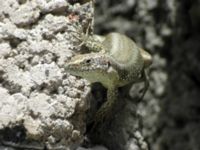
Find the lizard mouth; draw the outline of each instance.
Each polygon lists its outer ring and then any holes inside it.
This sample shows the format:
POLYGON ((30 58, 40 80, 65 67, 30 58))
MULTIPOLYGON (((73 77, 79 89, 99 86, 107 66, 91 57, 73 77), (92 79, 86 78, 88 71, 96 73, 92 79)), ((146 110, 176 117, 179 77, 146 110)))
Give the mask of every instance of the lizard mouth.
POLYGON ((65 71, 73 75, 78 76, 82 76, 80 77, 84 76, 85 72, 87 72, 83 69, 84 68, 80 69, 79 65, 75 64, 67 64, 65 67, 65 71))
POLYGON ((75 72, 77 70, 78 66, 74 65, 67 64, 65 67, 65 70, 70 73, 73 72, 75 72))

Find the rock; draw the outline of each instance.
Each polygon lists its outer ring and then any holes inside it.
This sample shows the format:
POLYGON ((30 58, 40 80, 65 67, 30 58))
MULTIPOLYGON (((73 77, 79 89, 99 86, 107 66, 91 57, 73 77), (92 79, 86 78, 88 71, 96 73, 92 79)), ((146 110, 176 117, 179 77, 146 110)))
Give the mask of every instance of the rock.
MULTIPOLYGON (((73 77, 64 71, 65 62, 80 48, 76 43, 77 39, 73 38, 69 30, 74 27, 73 23, 67 16, 74 13, 74 8, 64 0, 57 0, 49 2, 44 0, 36 1, 10 0, 6 1, 0 0, 1 5, 0 8, 0 119, 0 130, 1 128, 0 139, 5 143, 10 143, 10 146, 27 148, 28 147, 34 148, 35 146, 41 148, 45 145, 49 149, 54 149, 58 148, 67 149, 76 148, 83 141, 86 124, 85 119, 86 111, 89 107, 88 98, 88 94, 90 90, 89 84, 83 79, 73 77)), ((86 19, 91 20, 91 15, 87 15, 82 21, 86 19)), ((77 20, 78 25, 83 23, 79 20, 77 20)), ((88 10, 85 14, 92 14, 88 10)))

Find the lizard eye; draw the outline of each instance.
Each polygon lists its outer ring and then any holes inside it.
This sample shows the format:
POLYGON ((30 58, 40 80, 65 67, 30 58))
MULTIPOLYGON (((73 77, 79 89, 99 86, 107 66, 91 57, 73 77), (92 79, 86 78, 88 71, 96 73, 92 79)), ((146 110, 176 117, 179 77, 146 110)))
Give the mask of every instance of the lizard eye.
POLYGON ((88 59, 85 61, 88 65, 91 61, 91 59, 88 59))
POLYGON ((109 68, 111 65, 109 60, 107 63, 109 68))

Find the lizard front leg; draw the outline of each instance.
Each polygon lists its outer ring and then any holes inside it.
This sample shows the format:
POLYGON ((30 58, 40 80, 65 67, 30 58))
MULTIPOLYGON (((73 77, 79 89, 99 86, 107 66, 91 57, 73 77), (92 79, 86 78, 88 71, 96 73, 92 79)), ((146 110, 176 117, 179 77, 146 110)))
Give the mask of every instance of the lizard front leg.
POLYGON ((149 87, 149 80, 148 80, 146 71, 144 70, 142 74, 142 79, 144 82, 144 88, 142 94, 139 98, 139 100, 142 100, 149 87))
POLYGON ((117 100, 118 90, 116 87, 111 87, 113 88, 108 88, 107 93, 107 100, 100 108, 96 113, 95 115, 93 128, 94 128, 99 124, 105 121, 106 120, 108 120, 112 115, 112 109, 114 105, 116 100, 117 100))

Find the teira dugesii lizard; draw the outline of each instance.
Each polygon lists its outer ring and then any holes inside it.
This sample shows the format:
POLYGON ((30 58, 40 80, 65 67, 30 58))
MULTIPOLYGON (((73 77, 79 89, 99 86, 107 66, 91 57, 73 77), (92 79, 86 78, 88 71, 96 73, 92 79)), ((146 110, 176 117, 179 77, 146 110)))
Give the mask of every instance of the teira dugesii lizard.
POLYGON ((152 58, 150 54, 137 46, 131 39, 124 35, 119 33, 111 33, 105 36, 97 36, 99 35, 88 36, 83 34, 78 37, 81 41, 92 53, 81 54, 74 56, 67 64, 65 69, 71 74, 77 76, 83 77, 92 83, 96 82, 100 82, 107 90, 107 100, 100 108, 97 112, 95 118, 96 123, 103 121, 107 117, 111 110, 113 105, 117 98, 118 92, 118 88, 126 85, 130 83, 142 82, 143 80, 145 83, 145 88, 144 92, 141 97, 143 97, 148 87, 148 82, 146 76, 145 69, 150 66, 152 62, 152 58))

